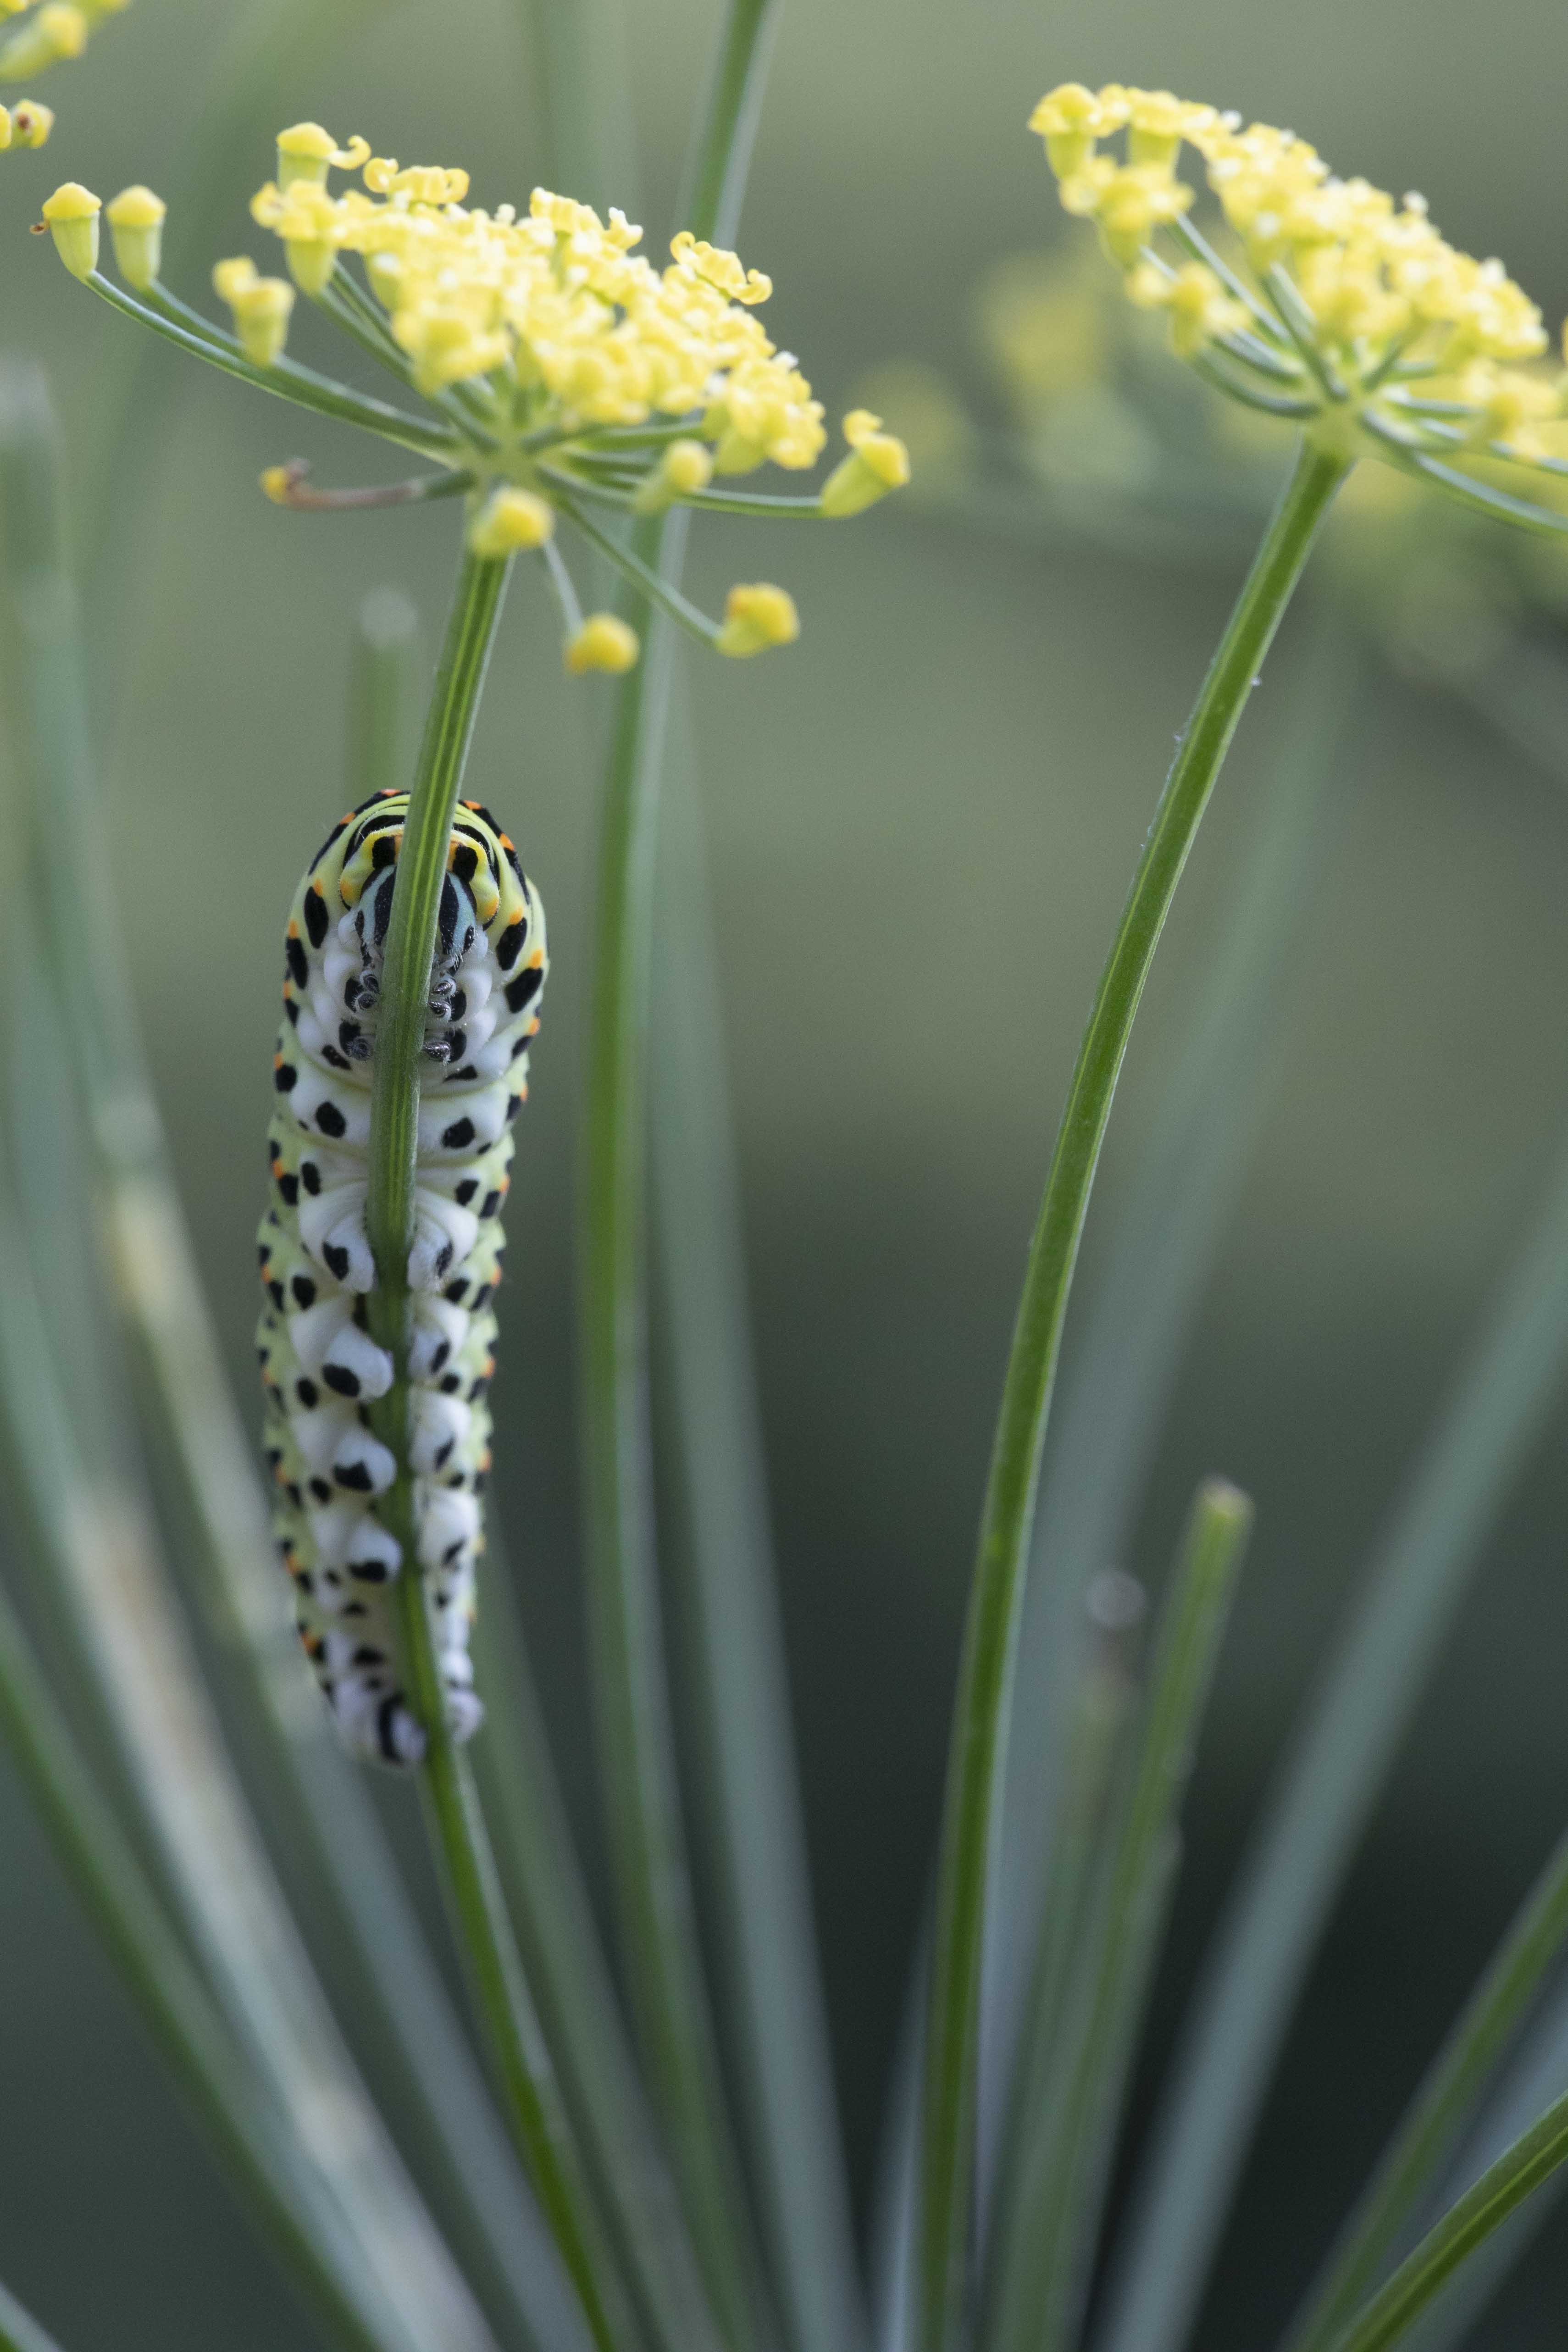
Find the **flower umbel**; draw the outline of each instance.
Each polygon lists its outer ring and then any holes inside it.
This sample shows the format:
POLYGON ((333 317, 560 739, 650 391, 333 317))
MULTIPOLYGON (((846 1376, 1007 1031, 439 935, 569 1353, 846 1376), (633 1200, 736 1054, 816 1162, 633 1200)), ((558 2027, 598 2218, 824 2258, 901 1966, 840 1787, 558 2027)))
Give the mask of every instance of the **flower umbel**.
POLYGON ((1231 398, 1300 424, 1309 437, 1346 459, 1373 455, 1511 520, 1554 531, 1568 528, 1562 514, 1499 485, 1499 468, 1568 472, 1568 445, 1558 429, 1568 407, 1568 380, 1543 362, 1549 341, 1539 311, 1495 259, 1479 261, 1442 239, 1418 194, 1397 199, 1361 179, 1343 180, 1295 134, 1155 91, 1067 84, 1047 94, 1032 114, 1069 213, 1092 220, 1134 304, 1167 312, 1173 350, 1231 398), (1176 175, 1183 143, 1195 151, 1224 221, 1223 255, 1190 221, 1196 189, 1176 175), (1125 131, 1124 156, 1103 150, 1101 142, 1125 131))
POLYGON ((400 502, 460 488, 469 500, 469 547, 488 559, 535 552, 558 598, 569 670, 621 669, 636 657, 635 634, 583 619, 554 534, 563 520, 683 625, 720 651, 747 653, 792 641, 799 626, 792 603, 776 588, 737 590, 745 617, 715 622, 660 586, 622 535, 597 528, 588 509, 654 516, 680 502, 728 513, 850 517, 909 478, 904 446, 862 411, 844 421, 850 452, 815 498, 754 498, 712 485, 770 463, 793 471, 813 467, 826 445, 821 408, 792 354, 777 348, 756 314, 773 290, 766 276, 686 232, 675 237, 663 270, 635 250, 642 233, 613 209, 607 219, 570 198, 536 189, 527 210, 469 206, 466 172, 373 157, 362 138, 340 147, 319 124, 299 123, 279 134, 277 175, 253 199, 252 216, 281 241, 287 278, 265 276, 244 256, 218 263, 213 283, 234 319, 231 337, 174 297, 158 278, 162 203, 149 189, 129 188, 107 208, 120 272, 135 300, 97 272, 98 199, 74 185, 52 197, 45 214, 67 265, 116 305, 228 370, 438 459, 450 472, 381 491, 306 491, 299 467, 268 468, 267 491, 279 505, 310 508, 400 502), (370 400, 285 356, 295 295, 303 294, 421 403, 424 415, 370 400), (333 193, 331 173, 358 169, 361 184, 333 193))

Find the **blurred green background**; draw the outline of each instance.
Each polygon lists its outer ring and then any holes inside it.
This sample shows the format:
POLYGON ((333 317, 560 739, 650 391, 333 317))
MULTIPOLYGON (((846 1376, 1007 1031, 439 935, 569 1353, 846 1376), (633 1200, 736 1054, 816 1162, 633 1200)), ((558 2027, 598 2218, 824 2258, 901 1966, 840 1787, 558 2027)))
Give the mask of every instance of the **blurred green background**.
MULTIPOLYGON (((1025 1244, 1081 1019, 1162 773, 1241 566, 1011 545, 896 505, 846 531, 698 530, 694 577, 710 608, 731 579, 782 578, 802 608, 801 644, 769 662, 692 667, 692 724, 712 856, 773 1496, 837 2060, 862 2204, 934 1822, 957 1636, 988 1444, 1025 1244)), ((1196 1476, 1220 1469, 1256 1495, 1259 1529, 1189 1810, 1190 1856, 1145 2059, 1165 2049, 1230 1861, 1347 1589, 1547 1173, 1568 1107, 1568 808, 1560 784, 1447 697, 1379 667, 1359 711, 1323 881, 1293 959, 1263 1122, 1125 1566, 1157 1580, 1196 1476)), ((6 345, 42 356, 68 420, 121 907, 185 1198, 239 1383, 250 1387, 253 1254, 282 919, 297 874, 344 801, 345 661, 361 595, 393 581, 438 625, 454 556, 455 514, 283 515, 256 494, 262 466, 300 453, 335 481, 367 470, 358 445, 137 339, 25 233, 58 178, 178 190, 182 150, 247 0, 140 0, 46 89, 61 118, 48 152, 0 163, 0 310, 6 345), (110 446, 100 425, 127 367, 141 369, 131 437, 110 446)), ((1026 113, 1042 89, 1066 77, 1163 84, 1297 128, 1346 171, 1422 190, 1456 243, 1502 257, 1553 320, 1568 301, 1563 128, 1568 16, 1546 0, 1300 0, 1293 9, 1145 0, 789 0, 740 243, 778 288, 768 319, 836 413, 868 364, 901 353, 936 362, 984 408, 972 290, 987 264, 1064 233, 1026 113)), ((1281 2318, 1438 2033, 1560 1824, 1568 1774, 1568 1472, 1561 1412, 1509 1503, 1316 1969, 1202 2331, 1207 2352, 1254 2345, 1281 2318)), ((298 2338, 295 2318, 173 2105, 5 1770, 0 1769, 0 2273, 71 2346, 258 2347, 298 2338)), ((517 835, 549 905, 554 971, 517 1167, 497 1407, 497 1489, 570 1797, 591 1838, 573 1457, 570 1211, 595 766, 605 691, 564 681, 542 588, 518 579, 482 722, 472 780, 517 835)), ((495 0, 320 4, 308 47, 268 49, 264 89, 211 217, 190 226, 179 290, 201 300, 211 258, 267 245, 245 214, 278 123, 312 116, 388 153, 469 165, 480 202, 525 195, 539 172, 523 6, 495 0)), ((1088 1242, 1090 1281, 1159 1102, 1273 758, 1306 625, 1294 615, 1236 750, 1169 929, 1130 1057, 1088 1242)), ((711 6, 639 0, 632 12, 643 220, 660 235, 713 29, 711 6)), ((1560 2340, 1568 2230, 1555 2225, 1477 2336, 1493 2351, 1560 2340)), ((297 348, 329 356, 319 322, 302 320, 297 348)))

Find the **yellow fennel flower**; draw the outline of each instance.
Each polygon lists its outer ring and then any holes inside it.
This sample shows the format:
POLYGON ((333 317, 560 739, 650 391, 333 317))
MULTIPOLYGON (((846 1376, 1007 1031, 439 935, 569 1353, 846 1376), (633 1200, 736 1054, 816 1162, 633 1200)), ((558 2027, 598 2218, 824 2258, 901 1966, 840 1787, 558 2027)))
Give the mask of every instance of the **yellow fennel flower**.
POLYGON ((1496 260, 1478 260, 1448 244, 1431 222, 1425 200, 1338 176, 1309 143, 1293 133, 1158 92, 1066 84, 1041 100, 1030 126, 1042 134, 1065 210, 1093 222, 1134 304, 1166 312, 1174 350, 1223 392, 1252 407, 1297 421, 1310 436, 1348 458, 1373 455, 1514 520, 1560 530, 1562 515, 1496 487, 1494 463, 1568 471, 1551 430, 1565 414, 1565 380, 1546 360, 1549 341, 1539 310, 1496 260), (1210 243, 1189 216, 1197 189, 1177 174, 1183 146, 1192 149, 1223 223, 1222 249, 1210 243), (1124 131, 1124 156, 1102 146, 1124 131))

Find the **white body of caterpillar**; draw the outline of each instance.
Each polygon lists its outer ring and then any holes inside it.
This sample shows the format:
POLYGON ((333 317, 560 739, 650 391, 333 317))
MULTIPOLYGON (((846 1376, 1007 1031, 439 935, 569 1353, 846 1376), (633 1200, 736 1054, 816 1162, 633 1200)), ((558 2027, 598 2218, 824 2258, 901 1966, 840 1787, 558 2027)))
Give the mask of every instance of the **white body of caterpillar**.
MULTIPOLYGON (((276 1482, 275 1532, 295 1591, 298 1630, 347 1746, 358 1756, 408 1767, 423 1755, 424 1735, 398 1681, 389 1587, 407 1565, 377 1506, 395 1478, 395 1458, 371 1427, 368 1408, 392 1386, 392 1360, 366 1328, 366 1301, 377 1280, 365 1227, 371 1098, 382 953, 408 795, 384 792, 352 811, 334 829, 302 881, 288 921, 283 1023, 274 1068, 278 1100, 267 1139, 272 1192, 258 1237, 265 1304, 257 1336, 267 1402, 266 1447, 276 1482)), ((508 1186, 512 1118, 527 1093, 528 1055, 548 965, 542 908, 507 837, 478 803, 464 803, 452 825, 425 1024, 413 1235, 407 1271, 413 1301, 408 1426, 418 1565, 430 1582, 449 1723, 465 1739, 481 1719, 468 1650, 491 1425, 486 1400, 497 1329, 492 1302, 505 1252, 498 1214, 508 1186)))

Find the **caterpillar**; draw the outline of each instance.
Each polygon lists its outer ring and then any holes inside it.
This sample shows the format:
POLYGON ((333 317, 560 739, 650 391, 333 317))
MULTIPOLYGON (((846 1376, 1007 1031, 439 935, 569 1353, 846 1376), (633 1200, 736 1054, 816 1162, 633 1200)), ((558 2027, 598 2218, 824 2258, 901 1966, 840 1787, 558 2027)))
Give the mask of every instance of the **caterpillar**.
MULTIPOLYGON (((270 1192, 257 1238, 264 1305, 256 1337, 266 1402, 264 1445, 275 1482, 274 1533, 294 1590, 298 1632, 345 1744, 354 1755, 407 1768, 423 1758, 425 1736, 398 1680, 390 1586, 407 1565, 376 1504, 395 1478, 395 1457, 371 1428, 367 1407, 392 1385, 392 1359, 368 1332, 365 1304, 377 1278, 365 1225, 371 1104, 382 955, 409 795, 382 790, 335 824, 298 887, 287 928, 283 1013, 273 1071, 277 1099, 267 1139, 270 1192)), ((455 815, 442 893, 424 1031, 410 1286, 409 1423, 416 1550, 432 1591, 438 1657, 453 1736, 466 1740, 482 1719, 468 1652, 491 1428, 486 1398, 497 1328, 492 1304, 506 1249, 500 1223, 513 1149, 510 1121, 528 1095, 528 1063, 548 966, 543 908, 510 840, 479 803, 464 802, 455 815)))

